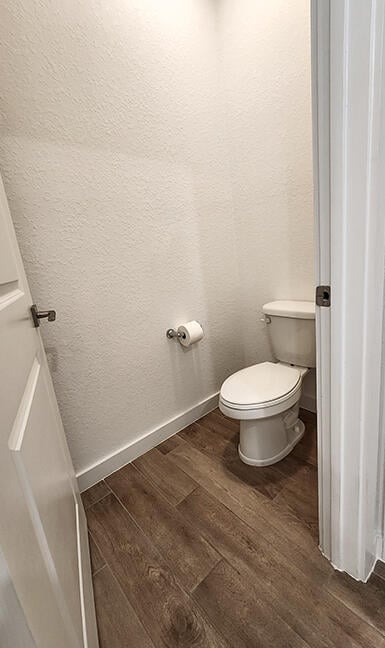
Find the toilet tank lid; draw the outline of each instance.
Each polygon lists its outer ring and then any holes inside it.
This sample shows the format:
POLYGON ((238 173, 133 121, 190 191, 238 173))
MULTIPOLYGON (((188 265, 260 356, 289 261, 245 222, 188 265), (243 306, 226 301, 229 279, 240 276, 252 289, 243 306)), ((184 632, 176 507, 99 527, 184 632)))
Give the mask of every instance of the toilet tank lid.
POLYGON ((273 301, 263 305, 263 313, 274 316, 283 317, 288 317, 302 319, 315 319, 315 303, 312 301, 295 301, 288 300, 284 301, 273 301))

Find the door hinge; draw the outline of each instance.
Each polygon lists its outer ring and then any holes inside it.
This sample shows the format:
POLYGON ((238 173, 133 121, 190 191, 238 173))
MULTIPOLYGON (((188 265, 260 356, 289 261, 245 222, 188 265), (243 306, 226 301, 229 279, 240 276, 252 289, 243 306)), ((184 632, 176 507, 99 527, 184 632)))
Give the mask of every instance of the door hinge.
POLYGON ((327 285, 321 285, 316 287, 316 305, 322 307, 330 307, 331 303, 331 287, 327 285))

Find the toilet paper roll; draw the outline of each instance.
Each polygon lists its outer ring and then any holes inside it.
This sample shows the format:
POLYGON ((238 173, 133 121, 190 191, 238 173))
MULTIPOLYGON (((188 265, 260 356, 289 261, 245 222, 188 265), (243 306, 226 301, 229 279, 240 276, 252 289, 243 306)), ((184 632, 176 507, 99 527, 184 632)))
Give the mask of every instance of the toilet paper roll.
POLYGON ((188 347, 194 343, 197 342, 203 338, 203 330, 200 324, 196 321, 191 321, 183 325, 179 326, 178 331, 181 334, 178 338, 180 343, 185 347, 188 347))

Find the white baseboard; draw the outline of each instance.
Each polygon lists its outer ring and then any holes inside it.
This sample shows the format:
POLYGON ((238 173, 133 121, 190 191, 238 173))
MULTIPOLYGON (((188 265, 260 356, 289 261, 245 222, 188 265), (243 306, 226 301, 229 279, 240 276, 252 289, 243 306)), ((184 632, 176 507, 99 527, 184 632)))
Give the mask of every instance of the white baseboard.
POLYGON ((377 559, 381 562, 385 563, 385 547, 384 538, 382 534, 378 532, 376 542, 377 552, 376 550, 377 559))
POLYGON ((316 414, 317 412, 317 408, 316 397, 302 393, 300 401, 300 406, 301 408, 316 414))
POLYGON ((132 441, 123 447, 83 470, 76 475, 78 480, 79 488, 81 492, 85 490, 107 476, 161 443, 214 409, 218 406, 219 393, 216 393, 211 396, 180 415, 174 418, 157 428, 151 430, 138 439, 132 441))

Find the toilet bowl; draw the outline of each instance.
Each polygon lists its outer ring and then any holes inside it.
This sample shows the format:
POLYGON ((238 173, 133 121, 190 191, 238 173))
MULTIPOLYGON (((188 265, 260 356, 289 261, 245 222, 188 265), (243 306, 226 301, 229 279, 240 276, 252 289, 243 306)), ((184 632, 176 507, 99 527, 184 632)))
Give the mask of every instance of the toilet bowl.
POLYGON ((309 369, 277 363, 265 362, 251 366, 232 375, 223 383, 220 395, 219 408, 224 415, 240 421, 240 437, 238 449, 239 455, 243 462, 255 466, 272 465, 288 455, 304 434, 305 426, 298 416, 302 379, 309 369))
POLYGON ((303 378, 315 364, 316 351, 315 342, 315 307, 313 302, 303 301, 276 301, 264 305, 263 310, 270 340, 277 362, 264 362, 250 366, 237 372, 225 380, 220 391, 219 408, 224 415, 240 421, 240 437, 238 450, 241 461, 254 466, 264 466, 274 464, 288 455, 304 434, 305 428, 304 424, 299 418, 299 404, 303 378))

